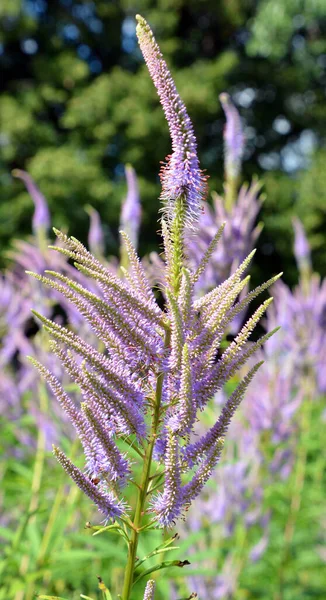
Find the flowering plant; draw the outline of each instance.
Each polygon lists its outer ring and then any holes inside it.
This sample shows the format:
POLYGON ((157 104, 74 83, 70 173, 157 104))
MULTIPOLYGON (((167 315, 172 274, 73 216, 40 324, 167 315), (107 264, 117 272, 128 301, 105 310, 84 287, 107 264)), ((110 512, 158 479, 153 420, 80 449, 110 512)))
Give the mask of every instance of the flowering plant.
MULTIPOLYGON (((122 230, 121 235, 129 266, 121 279, 100 262, 77 240, 55 230, 61 245, 52 248, 72 260, 79 272, 97 284, 99 294, 63 274, 53 271, 35 277, 61 294, 76 307, 91 327, 104 348, 102 352, 70 330, 35 312, 51 337, 51 348, 79 389, 82 399, 80 408, 74 403, 56 377, 42 364, 32 359, 73 424, 82 443, 86 462, 83 472, 58 448, 54 447, 54 454, 70 477, 95 504, 104 517, 106 530, 113 529, 127 541, 128 551, 121 600, 129 600, 135 583, 159 569, 189 565, 187 560, 165 561, 148 570, 143 568, 144 560, 137 558, 137 546, 142 532, 156 527, 169 528, 182 518, 211 475, 220 457, 229 423, 260 363, 254 365, 227 399, 215 424, 200 436, 196 435, 196 423, 211 398, 274 332, 268 333, 252 344, 247 339, 273 299, 268 299, 256 310, 221 355, 220 347, 229 323, 261 292, 274 282, 274 278, 238 299, 249 279, 243 275, 253 255, 253 251, 228 279, 197 300, 193 288, 206 267, 223 231, 223 224, 213 238, 196 269, 191 269, 187 260, 187 246, 190 239, 194 239, 206 192, 206 178, 200 168, 192 124, 150 28, 144 19, 138 15, 137 33, 141 49, 164 110, 172 139, 172 151, 161 171, 163 209, 161 224, 165 260, 164 295, 166 302, 164 309, 160 308, 129 236, 122 230), (132 483, 137 491, 136 503, 128 504, 122 489, 132 483)), ((155 585, 151 578, 146 585, 144 599, 154 599, 155 585)), ((171 550, 173 537, 163 543, 160 552, 171 550)))

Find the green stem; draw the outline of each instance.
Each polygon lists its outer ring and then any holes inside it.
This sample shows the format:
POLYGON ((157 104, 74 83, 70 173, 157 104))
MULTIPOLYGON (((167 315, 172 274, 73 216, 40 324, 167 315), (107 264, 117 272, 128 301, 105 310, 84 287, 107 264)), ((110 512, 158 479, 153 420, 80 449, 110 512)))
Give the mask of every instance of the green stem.
MULTIPOLYGON (((125 575, 122 596, 122 600, 129 600, 133 583, 136 559, 136 555, 140 532, 142 527, 142 520, 144 513, 147 494, 150 479, 153 451, 159 425, 161 401, 164 377, 164 373, 159 373, 157 380, 155 398, 155 405, 152 419, 151 432, 147 447, 145 453, 143 466, 133 523, 133 527, 130 538, 127 563, 125 571, 125 575)), ((170 332, 166 332, 165 343, 166 349, 169 345, 170 341, 170 332)))
POLYGON ((238 188, 238 177, 234 178, 229 178, 225 187, 225 207, 228 213, 230 213, 235 203, 237 198, 238 188))
MULTIPOLYGON (((28 523, 29 527, 33 526, 36 520, 36 515, 39 505, 39 496, 41 487, 45 456, 45 446, 46 442, 45 435, 42 429, 40 427, 38 433, 37 445, 33 476, 31 488, 31 497, 28 510, 28 514, 32 515, 28 523)), ((25 577, 28 571, 30 560, 30 554, 24 554, 21 561, 19 569, 19 573, 21 577, 25 577)), ((22 600, 24 596, 28 600, 30 599, 33 593, 32 584, 29 583, 26 589, 18 591, 15 596, 15 600, 22 600)), ((46 393, 44 386, 40 384, 40 407, 43 414, 46 414, 48 405, 46 393)))
POLYGON ((303 381, 303 386, 306 391, 305 399, 301 410, 300 433, 300 440, 297 452, 297 458, 294 473, 294 477, 293 492, 286 524, 284 536, 283 546, 278 574, 278 588, 274 596, 274 600, 282 600, 284 591, 284 584, 285 574, 291 558, 291 547, 301 506, 303 490, 305 481, 308 453, 307 449, 308 447, 307 440, 305 436, 309 435, 311 426, 311 417, 312 403, 314 396, 314 387, 313 376, 307 376, 303 381))
MULTIPOLYGON (((42 566, 46 558, 46 556, 51 539, 55 529, 56 521, 59 512, 63 501, 66 499, 66 493, 65 491, 66 485, 61 485, 58 490, 54 500, 47 524, 44 531, 41 544, 39 550, 37 561, 38 566, 42 566)), ((72 461, 75 456, 78 445, 78 439, 73 445, 71 451, 71 458, 72 461)))
POLYGON ((179 197, 175 202, 176 203, 175 214, 171 227, 171 239, 173 246, 172 273, 172 287, 175 294, 177 297, 180 286, 182 269, 184 262, 184 255, 183 232, 185 223, 185 201, 183 197, 179 197))

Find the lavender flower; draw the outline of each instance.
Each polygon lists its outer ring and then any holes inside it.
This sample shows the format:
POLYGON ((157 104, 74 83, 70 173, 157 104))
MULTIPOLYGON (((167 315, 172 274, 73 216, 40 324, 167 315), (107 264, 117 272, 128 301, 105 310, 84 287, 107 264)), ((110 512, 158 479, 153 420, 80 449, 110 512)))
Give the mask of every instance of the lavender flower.
POLYGON ((295 237, 294 246, 294 254, 300 271, 300 266, 303 261, 311 265, 311 252, 310 248, 303 226, 301 222, 298 218, 293 218, 293 225, 295 237))
POLYGON ((138 184, 136 174, 132 166, 128 165, 125 168, 127 184, 127 194, 122 206, 120 218, 120 229, 127 233, 128 236, 135 249, 137 249, 139 232, 141 219, 141 208, 138 184))
MULTIPOLYGON (((38 332, 32 321, 31 310, 37 299, 36 308, 48 317, 53 317, 60 305, 59 315, 53 318, 59 323, 65 320, 71 328, 78 327, 79 332, 85 329, 85 335, 96 343, 89 330, 87 331, 78 311, 55 290, 45 288, 36 281, 27 276, 25 270, 30 268, 39 273, 43 273, 46 268, 55 270, 66 275, 75 271, 69 264, 65 256, 48 250, 46 243, 45 231, 46 221, 37 221, 37 232, 27 240, 14 241, 9 256, 11 260, 6 271, 0 276, 0 365, 1 369, 0 382, 1 412, 11 421, 16 422, 26 410, 34 417, 36 423, 45 435, 47 447, 51 448, 52 443, 57 441, 63 432, 71 434, 71 427, 57 403, 47 403, 46 394, 40 392, 44 386, 35 370, 26 359, 26 355, 32 355, 36 360, 40 361, 65 384, 67 380, 62 367, 55 355, 49 353, 42 332, 38 332)), ((19 170, 18 174, 24 181, 36 200, 44 207, 40 213, 50 215, 43 195, 39 201, 38 191, 31 176, 19 170)), ((33 451, 35 440, 24 430, 17 427, 17 433, 22 443, 33 451)), ((86 278, 81 274, 76 273, 79 282, 86 282, 86 278)), ((95 290, 94 286, 89 283, 89 287, 95 290)))
POLYGON ((112 493, 106 491, 105 487, 102 489, 96 485, 88 478, 84 475, 82 471, 75 466, 58 448, 54 447, 53 451, 58 461, 71 478, 76 484, 98 507, 100 511, 104 514, 107 519, 119 517, 124 511, 120 503, 118 503, 112 493))
MULTIPOLYGON (((167 218, 161 221, 166 259, 163 292, 166 299, 165 308, 159 306, 133 244, 125 232, 121 233, 130 266, 125 280, 121 280, 97 259, 77 240, 55 230, 60 245, 52 248, 72 261, 80 274, 92 283, 86 285, 54 270, 34 274, 34 278, 59 293, 78 310, 98 341, 96 347, 79 335, 39 313, 35 313, 51 339, 51 347, 71 379, 78 386, 82 400, 81 408, 71 399, 51 372, 34 361, 72 422, 82 443, 85 456, 85 468, 82 472, 58 449, 54 448, 54 454, 72 479, 91 499, 108 520, 115 521, 115 526, 128 541, 128 554, 122 598, 129 600, 135 568, 138 539, 145 513, 151 516, 150 527, 170 527, 185 514, 208 480, 220 458, 230 421, 259 365, 254 366, 225 404, 213 429, 203 433, 194 441, 197 421, 211 399, 273 333, 268 333, 253 344, 248 340, 272 299, 263 302, 241 329, 231 344, 219 356, 220 346, 230 321, 273 282, 274 278, 239 300, 239 295, 246 285, 247 278, 242 278, 254 253, 244 259, 232 275, 217 288, 198 299, 195 292, 195 284, 208 265, 221 232, 217 233, 194 270, 186 262, 187 229, 197 223, 204 180, 199 168, 192 126, 149 27, 142 18, 138 17, 138 32, 141 48, 162 102, 170 127, 174 153, 162 173, 163 199, 169 203, 167 218), (131 523, 128 514, 132 510, 123 494, 122 486, 130 480, 137 484, 138 498, 131 523), (141 478, 139 483, 134 479, 138 468, 132 468, 127 451, 131 445, 140 458, 141 478)), ((187 561, 171 561, 181 568, 187 561)))
POLYGON ((150 74, 158 93, 169 127, 172 143, 173 154, 167 158, 167 162, 161 170, 161 177, 162 189, 161 198, 165 205, 164 209, 169 221, 175 216, 175 199, 184 198, 187 225, 191 226, 199 219, 201 208, 201 200, 206 196, 206 178, 200 168, 197 153, 197 145, 192 125, 185 106, 177 91, 173 80, 149 25, 141 16, 137 15, 137 33, 140 46, 150 74))
MULTIPOLYGON (((52 272, 47 276, 34 275, 37 279, 58 291, 78 309, 109 352, 109 358, 103 355, 70 331, 46 318, 37 315, 56 343, 54 347, 65 368, 80 388, 87 414, 96 416, 98 426, 92 426, 92 443, 96 454, 103 445, 104 423, 108 422, 113 446, 111 460, 117 452, 113 439, 134 434, 145 449, 147 437, 145 419, 149 403, 155 408, 155 439, 166 439, 165 449, 161 459, 165 465, 165 486, 151 506, 154 517, 162 526, 171 525, 199 493, 218 462, 232 410, 226 408, 221 414, 215 440, 206 445, 206 435, 196 442, 200 451, 196 452, 186 438, 191 434, 198 410, 202 410, 211 396, 224 384, 266 338, 250 346, 246 341, 270 301, 265 301, 242 329, 235 340, 216 362, 216 351, 225 321, 245 303, 235 303, 242 274, 248 263, 247 259, 218 293, 210 293, 198 301, 193 297, 192 273, 186 274, 177 297, 171 288, 169 294, 170 300, 164 312, 158 307, 140 263, 135 254, 130 242, 124 235, 131 266, 129 282, 122 282, 104 267, 76 240, 57 232, 59 238, 66 248, 54 247, 58 251, 74 260, 79 271, 97 281, 102 293, 102 298, 65 276, 52 272), (181 473, 188 470, 187 455, 191 454, 191 465, 197 465, 197 469, 188 482, 183 483, 181 473), (84 360, 82 370, 76 361, 78 356, 84 360), (179 414, 180 426, 175 426, 175 414, 179 414), (184 459, 181 464, 180 451, 184 459)), ((229 400, 227 406, 238 406, 253 372, 229 400)), ((108 469, 101 468, 105 484, 112 493, 112 476, 107 477, 108 469)), ((114 480, 119 483, 125 472, 116 474, 114 480)), ((78 434, 84 439, 86 435, 77 427, 78 434)), ((254 295, 247 295, 247 302, 251 300, 254 295)))
POLYGON ((326 280, 321 282, 319 276, 315 274, 308 280, 301 280, 293 292, 283 282, 274 287, 275 307, 269 317, 269 323, 275 323, 277 318, 281 326, 280 340, 274 341, 269 350, 287 358, 293 360, 293 368, 299 378, 303 372, 313 377, 314 385, 320 394, 326 391, 325 365, 326 351, 326 329, 325 325, 326 299, 326 280))
POLYGON ((29 193, 35 205, 35 209, 32 221, 32 228, 35 236, 39 230, 43 230, 45 234, 49 230, 51 222, 50 215, 47 203, 43 195, 31 177, 28 173, 24 171, 19 169, 15 169, 12 173, 14 176, 20 179, 24 182, 29 193))
POLYGON ((312 273, 311 252, 309 244, 302 223, 298 218, 293 218, 294 238, 294 252, 300 276, 300 284, 306 295, 309 296, 310 292, 310 285, 312 273))
MULTIPOLYGON (((196 284, 196 292, 199 296, 219 285, 230 276, 251 251, 261 231, 261 224, 255 225, 262 204, 261 185, 256 179, 249 184, 243 184, 238 192, 238 179, 233 179, 232 187, 233 201, 228 203, 228 196, 231 184, 226 181, 225 190, 226 198, 213 192, 213 205, 205 203, 194 234, 187 241, 187 266, 194 270, 198 267, 202 256, 210 249, 210 258, 209 263, 197 279, 196 284), (214 239, 214 246, 210 245, 214 239)), ((145 268, 153 284, 159 283, 164 285, 164 265, 159 255, 153 252, 144 262, 145 268)), ((239 116, 234 106, 229 102, 228 106, 232 114, 231 124, 228 125, 230 131, 236 131, 239 139, 244 140, 239 116)), ((232 330, 237 331, 243 319, 243 314, 232 325, 232 330)), ((237 161, 241 159, 242 151, 237 153, 237 161)), ((223 94, 222 98, 228 98, 228 94, 223 94)), ((233 156, 232 152, 228 149, 228 155, 233 156)), ((232 145, 237 145, 235 140, 232 145)), ((228 139, 232 137, 230 132, 228 139)))
POLYGON ((91 251, 95 256, 104 256, 104 234, 99 213, 92 207, 88 206, 86 209, 90 216, 90 225, 88 235, 88 244, 91 251))
POLYGON ((278 282, 273 289, 273 294, 275 298, 275 305, 269 315, 268 324, 272 326, 277 320, 281 327, 279 339, 272 342, 269 348, 269 353, 279 355, 281 361, 290 362, 292 370, 298 385, 303 374, 310 378, 312 388, 321 393, 326 392, 326 382, 324 366, 326 357, 326 325, 325 321, 326 305, 326 280, 321 281, 319 275, 312 273, 310 258, 310 248, 300 221, 295 220, 294 224, 295 234, 295 253, 299 269, 299 284, 292 290, 282 282, 278 282))
POLYGON ((245 142, 239 114, 227 93, 222 93, 219 97, 226 116, 226 125, 224 131, 225 153, 225 172, 227 182, 237 178, 240 174, 242 160, 244 149, 244 142, 245 142))

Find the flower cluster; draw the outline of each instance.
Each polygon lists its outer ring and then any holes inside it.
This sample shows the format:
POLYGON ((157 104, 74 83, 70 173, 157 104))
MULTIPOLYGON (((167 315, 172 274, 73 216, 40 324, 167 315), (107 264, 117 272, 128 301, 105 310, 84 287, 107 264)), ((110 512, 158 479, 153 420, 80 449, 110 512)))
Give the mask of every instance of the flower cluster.
MULTIPOLYGON (((254 297, 272 282, 264 285, 237 302, 237 297, 247 281, 241 277, 250 261, 249 257, 224 284, 199 300, 194 299, 193 287, 198 272, 192 273, 185 267, 182 272, 180 291, 177 297, 171 288, 166 290, 168 301, 164 312, 158 307, 143 270, 128 237, 124 238, 132 269, 128 282, 122 282, 92 256, 80 242, 56 232, 65 248, 55 248, 75 261, 78 270, 97 282, 102 292, 102 297, 91 292, 82 285, 59 273, 51 272, 46 276, 34 275, 37 279, 61 293, 77 308, 107 350, 107 355, 100 352, 71 331, 43 316, 37 315, 53 339, 51 347, 81 391, 83 402, 81 411, 74 406, 56 378, 38 363, 38 367, 71 420, 83 444, 86 458, 86 473, 82 473, 58 450, 55 455, 73 479, 94 501, 107 518, 113 518, 125 510, 120 491, 114 503, 112 494, 129 478, 130 464, 115 442, 119 439, 136 442, 145 450, 148 441, 156 442, 154 450, 157 458, 164 464, 165 474, 164 489, 154 499, 150 509, 161 525, 168 526, 179 517, 201 490, 219 459, 228 424, 257 368, 253 367, 227 401, 216 424, 196 442, 190 440, 199 413, 209 400, 271 334, 267 334, 252 345, 247 341, 256 324, 271 301, 265 301, 256 311, 221 357, 217 359, 217 352, 228 322, 254 297), (196 466, 197 470, 185 484, 182 476, 196 466), (101 483, 95 488, 94 480, 101 483)), ((164 224, 166 245, 174 244, 167 228, 164 224)))
MULTIPOLYGON (((281 330, 269 343, 259 350, 256 358, 263 363, 255 378, 255 385, 248 387, 245 405, 241 408, 228 433, 229 444, 217 471, 213 475, 214 486, 205 490, 198 500, 196 508, 188 513, 188 527, 199 530, 205 522, 219 524, 220 540, 233 535, 241 513, 241 520, 247 531, 253 526, 261 531, 260 539, 248 552, 248 560, 257 561, 269 545, 271 515, 263 508, 264 489, 268 483, 272 484, 288 478, 293 471, 297 454, 297 445, 300 438, 300 408, 303 401, 311 402, 317 394, 325 393, 326 330, 325 326, 326 286, 312 271, 309 245, 301 222, 297 219, 294 223, 295 240, 294 251, 300 274, 299 285, 292 291, 283 283, 278 280, 273 287, 274 302, 265 321, 267 331, 277 324, 281 324, 281 330)), ((218 576, 209 579, 201 577, 189 578, 189 588, 195 587, 204 597, 231 598, 236 590, 239 571, 231 551, 221 567, 218 576)), ((226 400, 222 390, 214 399, 218 407, 226 400)), ((249 364, 254 367, 254 361, 250 358, 249 364)), ((215 565, 206 563, 209 568, 215 565)))
POLYGON ((224 132, 225 152, 225 170, 226 182, 227 182, 238 177, 240 173, 242 160, 244 151, 245 141, 239 114, 227 93, 222 93, 220 96, 220 101, 226 116, 226 124, 224 132))
POLYGON ((198 294, 208 291, 223 282, 237 267, 244 259, 252 249, 261 231, 261 224, 254 226, 261 206, 260 194, 261 186, 259 182, 255 181, 248 185, 243 183, 230 212, 226 208, 224 198, 213 192, 213 201, 212 206, 207 204, 201 217, 196 235, 190 241, 188 248, 189 261, 195 266, 198 264, 200 252, 205 252, 217 228, 225 224, 221 240, 212 254, 209 266, 201 276, 197 285, 198 294))
MULTIPOLYGON (((251 251, 260 234, 262 227, 260 223, 256 225, 256 221, 262 204, 261 185, 256 179, 249 185, 245 183, 238 190, 238 182, 244 143, 244 136, 239 114, 228 95, 224 93, 220 96, 227 118, 225 133, 225 170, 228 164, 237 164, 237 176, 225 182, 225 198, 214 192, 212 194, 212 205, 205 203, 202 207, 198 223, 192 235, 187 238, 187 249, 188 265, 195 270, 198 266, 202 256, 207 250, 218 228, 220 232, 219 243, 212 248, 209 262, 195 284, 196 295, 200 296, 218 286, 230 276, 251 251), (233 195, 231 200, 231 191, 233 195)), ((153 252, 142 261, 152 283, 164 283, 164 265, 160 256, 153 252)), ((243 315, 239 315, 238 319, 233 323, 231 329, 237 332, 243 319, 243 315)))
POLYGON ((321 394, 326 392, 326 377, 325 373, 326 351, 326 280, 321 281, 319 276, 311 271, 310 248, 301 223, 297 220, 294 224, 295 238, 294 250, 300 274, 299 282, 293 291, 281 281, 274 286, 275 305, 269 316, 269 324, 278 322, 282 328, 280 337, 271 344, 268 352, 279 355, 279 364, 284 361, 291 362, 292 370, 297 382, 304 376, 309 378, 311 387, 321 394))
POLYGON ((140 44, 169 122, 174 149, 174 154, 163 174, 163 195, 169 189, 169 199, 172 209, 167 220, 162 219, 162 233, 166 258, 164 295, 166 299, 165 309, 159 307, 134 247, 126 233, 121 233, 130 266, 127 278, 123 281, 104 266, 78 241, 56 231, 62 246, 53 248, 73 261, 78 271, 98 286, 100 293, 95 293, 81 283, 54 271, 34 277, 59 293, 78 310, 105 349, 104 354, 70 330, 46 317, 36 313, 51 337, 51 349, 80 390, 82 402, 80 407, 73 403, 56 377, 38 362, 34 361, 73 424, 83 445, 86 463, 84 472, 78 468, 59 450, 55 449, 56 457, 77 485, 90 497, 107 519, 123 517, 129 511, 121 489, 133 477, 132 466, 126 452, 128 444, 139 448, 145 471, 145 487, 150 495, 151 467, 153 456, 163 467, 162 485, 156 485, 148 509, 156 523, 162 526, 171 526, 188 508, 191 503, 200 493, 220 458, 225 436, 231 419, 260 364, 254 365, 227 400, 214 426, 199 437, 194 437, 199 416, 209 401, 269 337, 270 332, 253 344, 248 341, 253 330, 271 302, 267 300, 257 309, 225 351, 219 356, 219 349, 229 323, 255 297, 273 283, 273 279, 239 299, 249 279, 243 276, 254 253, 241 263, 231 276, 218 287, 199 299, 195 295, 195 284, 205 270, 220 238, 220 230, 213 238, 196 269, 190 269, 185 258, 185 232, 193 215, 199 214, 201 195, 198 182, 202 182, 191 124, 149 27, 143 19, 138 18, 138 32, 140 44), (175 183, 175 176, 183 173, 181 182, 175 183))
MULTIPOLYGON (((64 255, 50 251, 47 246, 49 242, 47 235, 50 223, 50 214, 46 200, 29 174, 20 170, 14 170, 13 175, 23 181, 34 203, 35 210, 32 221, 33 235, 27 240, 15 241, 9 255, 10 261, 6 270, 0 278, 0 401, 1 413, 15 423, 27 409, 45 435, 47 447, 51 449, 51 444, 58 440, 63 431, 71 431, 70 424, 62 419, 62 412, 56 403, 51 403, 51 409, 47 406, 46 395, 40 391, 40 379, 37 373, 26 359, 26 355, 32 355, 42 362, 60 378, 64 378, 63 368, 54 355, 50 353, 43 335, 33 320, 30 312, 33 305, 47 317, 52 318, 59 323, 67 322, 72 328, 84 333, 96 343, 89 330, 85 330, 85 324, 78 311, 55 290, 46 288, 27 275, 25 270, 29 268, 40 274, 47 268, 56 270, 63 274, 71 276, 74 271, 64 255)), ((16 434, 20 441, 30 449, 34 448, 35 442, 27 429, 17 427, 16 434)), ((80 273, 74 274, 80 283, 86 284, 86 278, 80 273)), ((94 222, 90 228, 90 237, 94 236, 94 222)), ((97 229, 99 227, 97 214, 97 229)))
POLYGON ((212 254, 209 266, 199 280, 197 286, 198 294, 208 291, 223 282, 237 267, 251 251, 261 231, 261 224, 255 225, 261 206, 261 184, 257 181, 252 181, 250 185, 245 183, 238 190, 238 184, 244 147, 244 136, 239 113, 228 95, 224 93, 219 96, 226 115, 226 123, 224 136, 225 144, 225 198, 213 192, 213 205, 206 204, 200 217, 196 235, 190 242, 188 246, 188 252, 190 263, 195 267, 198 263, 200 253, 206 250, 217 228, 225 224, 221 240, 212 254))
POLYGON ((200 201, 206 194, 206 178, 200 168, 196 150, 197 145, 192 124, 188 115, 187 110, 176 89, 175 85, 159 47, 148 24, 141 16, 137 15, 138 24, 136 29, 140 46, 150 74, 159 96, 169 127, 172 143, 172 155, 167 157, 167 162, 163 167, 160 174, 162 186, 161 198, 164 203, 164 211, 170 221, 175 215, 175 199, 181 197, 185 198, 185 217, 187 225, 192 226, 199 219, 201 206, 200 201))

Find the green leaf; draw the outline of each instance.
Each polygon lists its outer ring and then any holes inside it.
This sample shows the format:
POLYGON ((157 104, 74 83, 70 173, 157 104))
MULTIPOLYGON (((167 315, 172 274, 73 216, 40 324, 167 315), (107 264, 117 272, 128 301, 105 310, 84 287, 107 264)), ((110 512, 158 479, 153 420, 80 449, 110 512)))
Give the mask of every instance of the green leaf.
POLYGON ((171 550, 175 550, 179 549, 179 545, 178 547, 170 547, 173 542, 179 538, 178 534, 177 534, 172 537, 158 546, 137 563, 136 568, 137 568, 147 560, 152 557, 157 555, 161 553, 167 552, 171 550))
POLYGON ((38 598, 40 600, 68 600, 67 598, 59 597, 55 596, 43 595, 37 595, 36 598, 38 598))
POLYGON ((143 578, 150 574, 163 569, 175 567, 183 568, 183 567, 191 564, 188 560, 183 561, 177 560, 173 560, 175 561, 169 561, 163 562, 148 569, 144 571, 137 577, 133 583, 133 585, 134 585, 143 578))
POLYGON ((97 527, 97 525, 93 528, 97 530, 93 533, 93 536, 97 536, 105 532, 115 533, 121 536, 126 542, 128 546, 129 544, 129 539, 125 531, 117 524, 113 524, 111 525, 102 527, 102 526, 97 527))

